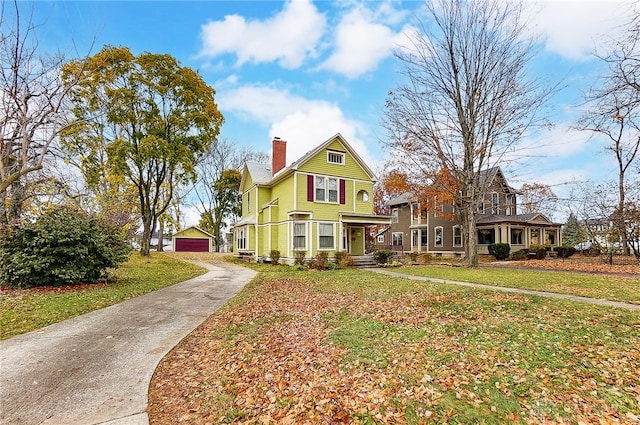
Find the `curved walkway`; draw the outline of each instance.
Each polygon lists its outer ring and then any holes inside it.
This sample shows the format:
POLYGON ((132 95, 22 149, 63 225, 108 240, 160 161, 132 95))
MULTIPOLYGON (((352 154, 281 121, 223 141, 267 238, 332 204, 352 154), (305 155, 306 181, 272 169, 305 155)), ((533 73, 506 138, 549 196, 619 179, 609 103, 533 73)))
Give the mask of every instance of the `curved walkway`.
POLYGON ((215 264, 197 263, 210 270, 201 276, 133 299, 0 342, 0 424, 148 425, 149 421, 146 413, 148 388, 154 370, 166 353, 245 286, 256 275, 254 271, 227 263, 215 264))
POLYGON ((384 269, 375 268, 368 270, 394 277, 398 277, 413 280, 427 281, 431 282, 471 287, 481 289, 515 293, 567 300, 580 302, 598 305, 609 306, 633 310, 640 311, 640 305, 636 304, 599 299, 585 297, 565 294, 522 289, 497 286, 456 281, 405 274, 384 269))

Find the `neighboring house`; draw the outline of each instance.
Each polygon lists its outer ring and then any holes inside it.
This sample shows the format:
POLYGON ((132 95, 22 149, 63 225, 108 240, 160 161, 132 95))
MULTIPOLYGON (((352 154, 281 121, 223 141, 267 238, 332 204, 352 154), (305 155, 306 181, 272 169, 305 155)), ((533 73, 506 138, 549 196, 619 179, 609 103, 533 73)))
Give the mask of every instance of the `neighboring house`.
MULTIPOLYGON (((485 194, 480 202, 476 218, 479 254, 488 254, 488 245, 494 243, 510 243, 512 251, 527 248, 534 244, 556 246, 561 245, 561 224, 552 222, 541 213, 517 214, 516 201, 516 191, 509 186, 499 166, 482 172, 481 181, 486 189, 485 194)), ((389 228, 391 239, 391 249, 406 252, 420 252, 431 253, 437 256, 463 256, 465 251, 462 228, 457 220, 454 207, 449 205, 439 205, 435 210, 423 208, 418 200, 411 194, 405 193, 390 200, 388 204, 392 212, 392 223, 389 228)))
POLYGON ((172 239, 173 245, 173 251, 178 252, 211 252, 214 248, 214 236, 211 234, 195 226, 191 226, 175 234, 172 239))
MULTIPOLYGON (((150 240, 150 248, 154 249, 158 249, 157 248, 159 244, 159 232, 155 231, 155 233, 154 231, 150 240)), ((162 237, 162 245, 165 250, 169 248, 171 248, 171 236, 167 234, 163 234, 162 237)))
POLYGON ((345 251, 354 256, 365 255, 367 231, 368 226, 390 223, 390 217, 375 215, 373 211, 373 188, 376 178, 370 169, 341 135, 337 134, 286 168, 286 142, 276 138, 272 141, 272 165, 248 163, 243 168, 240 189, 242 197, 242 218, 235 226, 234 251, 240 255, 255 259, 269 260, 272 249, 279 251, 281 260, 291 263, 295 258, 296 252, 303 253, 308 260, 319 252, 326 252, 331 256, 337 251, 345 251))

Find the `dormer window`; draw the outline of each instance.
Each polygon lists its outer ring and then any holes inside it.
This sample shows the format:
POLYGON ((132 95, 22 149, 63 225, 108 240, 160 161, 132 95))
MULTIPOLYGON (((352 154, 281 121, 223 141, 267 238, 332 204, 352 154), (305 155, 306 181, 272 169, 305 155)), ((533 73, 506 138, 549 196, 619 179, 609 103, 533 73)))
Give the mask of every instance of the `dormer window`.
POLYGON ((345 153, 341 152, 333 151, 327 151, 327 159, 328 163, 342 165, 344 165, 345 161, 345 153))

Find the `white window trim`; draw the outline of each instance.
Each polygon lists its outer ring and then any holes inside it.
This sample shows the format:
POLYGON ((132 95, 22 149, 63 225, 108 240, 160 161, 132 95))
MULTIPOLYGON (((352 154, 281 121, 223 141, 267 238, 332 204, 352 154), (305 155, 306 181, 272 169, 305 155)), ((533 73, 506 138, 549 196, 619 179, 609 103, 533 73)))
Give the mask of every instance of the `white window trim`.
POLYGON ((456 247, 461 247, 463 246, 462 242, 463 238, 462 234, 462 230, 461 226, 457 225, 455 226, 454 226, 452 230, 453 242, 453 246, 456 247), (456 230, 459 230, 460 232, 460 242, 458 245, 456 242, 456 230))
POLYGON ((404 233, 402 232, 393 232, 392 234, 392 238, 391 240, 392 246, 404 246, 404 233), (398 234, 402 236, 400 237, 402 244, 400 245, 394 245, 395 238, 394 236, 398 234))
POLYGON ((393 208, 392 211, 392 223, 398 223, 399 208, 393 208))
POLYGON ((482 199, 478 205, 478 209, 477 210, 479 214, 485 214, 485 205, 483 200, 482 199))
POLYGON ((308 223, 304 222, 294 222, 296 221, 292 222, 292 229, 291 233, 292 235, 292 250, 295 251, 308 251, 308 223), (300 248, 295 246, 295 239, 297 235, 295 233, 295 229, 297 224, 299 224, 303 226, 304 230, 304 247, 300 248))
POLYGON ((438 226, 434 228, 434 247, 443 247, 444 245, 444 230, 442 226, 438 226), (438 231, 440 234, 440 243, 438 243, 438 237, 437 239, 438 231))
POLYGON ((247 250, 249 245, 249 234, 247 226, 239 227, 236 231, 236 245, 238 250, 247 250), (240 248, 240 241, 244 239, 244 246, 240 248), (239 236, 243 236, 242 238, 239 236))
POLYGON ((327 150, 327 163, 335 165, 340 165, 344 166, 346 162, 346 156, 344 152, 342 152, 327 150), (331 154, 341 158, 340 162, 338 162, 330 161, 331 154))
POLYGON ((317 239, 317 246, 319 251, 328 251, 335 250, 336 248, 336 240, 335 223, 325 222, 319 222, 318 224, 317 239), (330 247, 322 247, 320 246, 321 236, 320 225, 330 225, 332 229, 332 246, 330 247))
POLYGON ((499 199, 499 195, 496 191, 491 194, 491 210, 492 214, 494 214, 499 215, 500 213, 499 199))
POLYGON ((378 235, 377 238, 377 243, 384 243, 385 239, 384 235, 378 235))
POLYGON ((340 200, 340 180, 339 178, 320 175, 314 175, 314 185, 313 190, 314 198, 314 202, 319 202, 333 204, 339 204, 340 200), (329 180, 335 180, 336 184, 336 201, 329 201, 329 180), (317 199, 317 179, 321 177, 323 181, 324 199, 317 199))

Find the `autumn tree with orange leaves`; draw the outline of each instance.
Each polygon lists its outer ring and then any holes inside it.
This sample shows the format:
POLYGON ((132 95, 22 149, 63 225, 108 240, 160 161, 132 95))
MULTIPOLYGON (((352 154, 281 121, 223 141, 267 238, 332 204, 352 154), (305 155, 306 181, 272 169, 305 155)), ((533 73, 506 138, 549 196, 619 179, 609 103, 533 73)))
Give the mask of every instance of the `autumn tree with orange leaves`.
POLYGON ((455 194, 459 189, 459 185, 451 173, 449 169, 443 169, 431 174, 424 173, 415 175, 411 175, 396 169, 393 170, 384 175, 374 190, 374 198, 376 214, 389 214, 388 201, 394 197, 407 193, 411 193, 416 201, 420 203, 421 207, 429 212, 434 212, 443 205, 447 206, 451 206, 455 204, 455 194))

